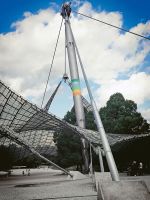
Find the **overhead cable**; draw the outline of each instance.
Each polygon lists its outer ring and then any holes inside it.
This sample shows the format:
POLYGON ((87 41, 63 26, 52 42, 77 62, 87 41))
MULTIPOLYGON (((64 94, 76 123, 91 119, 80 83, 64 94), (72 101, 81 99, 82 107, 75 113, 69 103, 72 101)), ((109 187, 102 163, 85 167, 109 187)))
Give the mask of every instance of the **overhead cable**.
POLYGON ((74 11, 71 11, 75 13, 83 16, 93 20, 104 24, 112 27, 118 29, 122 31, 127 32, 134 35, 145 39, 150 40, 150 38, 142 35, 128 30, 117 26, 115 25, 113 25, 104 21, 97 19, 82 13, 74 11))
POLYGON ((53 65, 56 52, 58 44, 59 39, 62 26, 63 21, 63 17, 62 19, 59 30, 56 43, 53 55, 50 67, 48 76, 46 84, 45 89, 42 100, 41 107, 42 108, 45 96, 48 84, 52 69, 53 65))

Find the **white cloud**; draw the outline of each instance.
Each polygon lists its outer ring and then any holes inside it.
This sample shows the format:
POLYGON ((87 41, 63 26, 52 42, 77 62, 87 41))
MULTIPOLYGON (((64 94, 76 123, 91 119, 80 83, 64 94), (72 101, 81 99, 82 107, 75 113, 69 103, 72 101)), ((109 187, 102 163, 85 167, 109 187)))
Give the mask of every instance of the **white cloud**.
MULTIPOLYGON (((131 99, 136 100, 137 103, 142 103, 145 99, 149 99, 150 94, 147 89, 149 82, 149 76, 143 73, 130 74, 129 80, 123 80, 117 81, 116 79, 119 73, 126 73, 133 70, 138 66, 142 64, 145 58, 150 51, 150 43, 128 33, 122 33, 118 30, 80 16, 72 16, 71 19, 72 28, 78 45, 88 78, 92 81, 98 84, 100 88, 96 91, 100 103, 104 104, 108 96, 113 92, 117 91, 117 89, 131 99)), ((13 23, 12 26, 14 31, 3 34, 0 35, 0 78, 13 88, 26 97, 31 99, 35 102, 40 104, 46 81, 52 57, 61 20, 60 14, 55 11, 53 6, 49 9, 41 10, 35 14, 28 12, 24 13, 24 19, 13 23)), ((80 12, 87 14, 100 19, 117 26, 123 26, 123 17, 121 13, 117 12, 95 11, 92 7, 90 3, 86 2, 79 9, 80 12)), ((63 27, 58 48, 57 51, 51 78, 50 77, 49 91, 55 86, 56 80, 62 76, 64 69, 64 27, 63 27)), ((131 29, 131 30, 144 35, 150 34, 150 22, 145 23, 141 23, 131 29)), ((74 3, 80 5, 81 1, 76 0, 74 3)))
POLYGON ((143 109, 139 110, 144 118, 147 119, 147 120, 150 124, 150 108, 148 109, 143 109))
POLYGON ((99 100, 99 105, 103 106, 112 94, 119 92, 123 94, 126 99, 130 99, 135 101, 138 105, 143 104, 145 100, 150 100, 150 91, 148 88, 150 84, 150 75, 147 74, 143 72, 139 72, 139 73, 131 75, 131 76, 129 79, 125 80, 117 80, 113 79, 102 85, 96 92, 97 97, 99 100))

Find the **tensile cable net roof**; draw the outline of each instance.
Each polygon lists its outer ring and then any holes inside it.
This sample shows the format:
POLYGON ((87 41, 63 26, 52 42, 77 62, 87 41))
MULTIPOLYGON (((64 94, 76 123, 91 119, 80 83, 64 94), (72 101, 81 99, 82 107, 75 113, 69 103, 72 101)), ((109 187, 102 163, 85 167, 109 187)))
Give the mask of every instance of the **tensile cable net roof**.
MULTIPOLYGON (((99 133, 95 131, 80 128, 72 125, 59 118, 54 115, 47 112, 39 108, 35 105, 29 102, 14 92, 1 81, 0 82, 0 145, 8 146, 14 151, 18 151, 18 147, 21 148, 20 155, 19 159, 23 158, 26 154, 27 150, 26 146, 32 147, 41 154, 47 155, 51 155, 56 153, 55 144, 53 140, 53 134, 55 133, 59 134, 63 134, 63 132, 70 132, 78 135, 84 138, 88 141, 95 147, 99 145, 103 148, 101 142, 99 133)), ((145 137, 149 137, 150 134, 135 135, 131 135, 107 134, 108 139, 111 147, 115 147, 126 142, 133 141, 145 137)), ((90 106, 87 101, 82 98, 86 103, 83 102, 85 107, 87 106, 88 109, 91 110, 90 106)))

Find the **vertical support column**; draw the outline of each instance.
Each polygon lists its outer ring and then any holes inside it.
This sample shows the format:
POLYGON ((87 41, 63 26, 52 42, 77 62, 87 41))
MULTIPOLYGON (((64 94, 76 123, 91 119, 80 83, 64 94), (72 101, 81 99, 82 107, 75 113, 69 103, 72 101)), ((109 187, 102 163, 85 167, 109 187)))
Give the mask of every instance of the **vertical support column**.
POLYGON ((90 145, 90 172, 92 176, 93 174, 93 164, 92 151, 91 142, 90 145))
POLYGON ((103 158, 102 157, 101 148, 99 146, 98 149, 99 160, 101 172, 105 172, 104 171, 103 158))
MULTIPOLYGON (((75 48, 74 41, 73 41, 71 28, 68 16, 66 16, 65 19, 65 31, 66 41, 68 56, 69 65, 71 78, 72 90, 74 102, 77 125, 82 128, 85 128, 85 120, 83 104, 82 102, 81 95, 80 83, 78 70, 77 63, 75 48)), ((87 149, 88 145, 84 138, 83 140, 82 138, 82 151, 84 162, 84 169, 85 173, 88 173, 89 169, 89 164, 88 153, 87 149)))
POLYGON ((79 60, 82 71, 87 88, 91 103, 95 120, 96 122, 97 128, 99 132, 100 136, 101 141, 102 139, 102 143, 104 150, 105 154, 108 165, 111 175, 113 181, 120 181, 120 180, 116 164, 112 153, 108 141, 100 116, 95 102, 89 85, 86 74, 84 70, 84 69, 80 56, 77 46, 75 42, 75 41, 72 31, 72 36, 75 46, 79 60))

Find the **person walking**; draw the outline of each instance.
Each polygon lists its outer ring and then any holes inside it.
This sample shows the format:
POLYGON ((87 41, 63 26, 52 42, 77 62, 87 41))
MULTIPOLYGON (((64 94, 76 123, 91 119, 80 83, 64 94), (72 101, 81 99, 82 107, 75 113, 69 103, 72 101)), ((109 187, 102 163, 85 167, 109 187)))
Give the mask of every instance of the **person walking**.
POLYGON ((28 176, 30 176, 30 169, 28 169, 28 176))
POLYGON ((138 170, 137 161, 133 161, 131 167, 131 176, 137 176, 138 172, 138 170))
POLYGON ((143 175, 143 163, 141 161, 138 166, 138 174, 139 176, 143 175))

